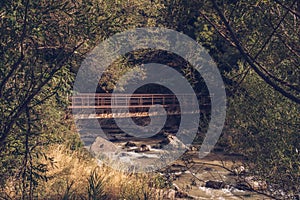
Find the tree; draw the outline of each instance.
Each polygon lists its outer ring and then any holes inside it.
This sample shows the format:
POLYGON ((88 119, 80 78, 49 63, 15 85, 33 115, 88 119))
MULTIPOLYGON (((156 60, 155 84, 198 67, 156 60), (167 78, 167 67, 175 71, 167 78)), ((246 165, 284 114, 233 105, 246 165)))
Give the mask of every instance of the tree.
POLYGON ((21 178, 21 186, 23 190, 22 198, 33 198, 33 189, 38 179, 45 179, 44 173, 48 166, 37 160, 41 155, 45 156, 40 147, 57 141, 57 131, 65 129, 66 125, 60 122, 66 108, 67 99, 66 95, 70 92, 70 87, 73 77, 71 72, 86 52, 90 43, 89 39, 93 37, 97 29, 93 22, 99 23, 105 16, 95 17, 94 12, 100 13, 100 4, 89 2, 78 3, 66 0, 58 2, 19 0, 17 1, 2 1, 0 9, 1 17, 0 53, 1 57, 0 68, 0 104, 1 116, 0 133, 1 185, 5 184, 8 177, 21 178))
MULTIPOLYGON (((1 164, 0 179, 3 185, 8 176, 22 177, 24 192, 23 198, 33 197, 35 175, 42 179, 47 179, 43 175, 47 167, 38 161, 40 147, 57 141, 57 131, 65 132, 70 124, 61 122, 66 111, 67 99, 74 76, 87 52, 104 39, 118 32, 137 27, 152 26, 160 26, 180 31, 201 42, 215 59, 226 81, 229 98, 229 116, 232 138, 237 140, 239 145, 233 144, 234 149, 241 151, 248 156, 258 171, 257 174, 267 179, 272 183, 277 183, 287 191, 300 190, 291 185, 299 185, 298 153, 299 139, 298 117, 300 100, 299 93, 299 19, 300 5, 298 1, 277 0, 273 1, 264 0, 224 1, 210 0, 202 1, 157 0, 151 1, 123 1, 97 0, 79 1, 65 0, 58 2, 53 1, 8 0, 0 2, 0 57, 0 109, 1 113, 0 134, 0 154, 1 164), (286 179, 280 183, 278 174, 286 179), (263 166, 270 166, 271 170, 266 170, 263 166), (269 155, 262 153, 267 151, 269 155), (265 108, 270 105, 274 107, 265 108)), ((137 65, 147 61, 156 61, 171 65, 184 72, 187 78, 192 81, 199 78, 187 63, 179 59, 170 59, 168 52, 142 51, 129 53, 114 63, 106 73, 107 77, 100 81, 101 91, 111 91, 119 78, 131 68, 139 72, 137 65)))
POLYGON ((21 178, 21 185, 23 193, 22 198, 33 198, 34 185, 41 179, 46 180, 45 173, 48 166, 38 161, 40 156, 48 157, 43 150, 42 146, 46 146, 54 142, 61 141, 59 132, 67 132, 71 122, 63 122, 68 103, 67 98, 71 91, 71 85, 74 75, 85 55, 89 51, 100 41, 115 33, 137 25, 142 27, 146 23, 153 23, 150 19, 154 14, 152 4, 145 2, 141 2, 145 5, 137 13, 133 12, 138 6, 132 3, 116 2, 117 6, 110 1, 96 1, 92 0, 79 2, 64 0, 59 2, 45 1, 18 0, 16 1, 1 1, 0 6, 1 27, 0 48, 1 61, 0 66, 0 107, 1 113, 0 136, 0 151, 1 169, 0 173, 1 187, 6 183, 8 177, 21 178), (147 16, 145 21, 145 13, 147 16))
POLYGON ((229 141, 231 150, 245 155, 249 160, 247 164, 252 174, 264 179, 271 185, 273 190, 269 191, 278 198, 283 198, 276 192, 281 190, 285 192, 284 196, 290 198, 299 192, 299 156, 298 152, 299 146, 299 119, 298 115, 300 108, 299 103, 299 56, 298 52, 299 46, 299 3, 295 1, 227 1, 221 5, 219 0, 206 1, 207 10, 201 10, 201 19, 205 19, 206 23, 200 25, 207 30, 199 31, 200 39, 206 43, 218 63, 224 63, 228 58, 231 63, 231 69, 224 74, 227 79, 227 87, 229 98, 227 124, 225 135, 229 141), (225 55, 231 55, 226 59, 225 55))
POLYGON ((208 3, 213 13, 207 13, 203 11, 201 14, 212 27, 227 41, 235 48, 237 49, 250 70, 254 70, 261 78, 275 90, 284 96, 299 104, 300 100, 299 94, 300 90, 299 85, 299 32, 299 3, 296 1, 273 1, 245 1, 235 2, 229 1, 221 6, 218 1, 213 0, 208 3))

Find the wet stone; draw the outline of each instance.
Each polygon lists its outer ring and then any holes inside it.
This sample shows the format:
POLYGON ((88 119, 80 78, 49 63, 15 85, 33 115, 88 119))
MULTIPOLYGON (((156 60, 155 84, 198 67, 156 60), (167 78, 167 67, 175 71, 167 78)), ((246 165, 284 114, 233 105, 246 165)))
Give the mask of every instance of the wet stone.
POLYGON ((137 152, 137 153, 150 151, 150 149, 147 145, 143 144, 140 146, 141 147, 134 151, 136 152, 137 152))
POLYGON ((212 181, 210 180, 206 182, 205 187, 215 189, 220 189, 225 188, 225 183, 220 181, 212 181))
POLYGON ((137 145, 135 143, 128 141, 124 146, 128 148, 129 147, 136 147, 137 145))

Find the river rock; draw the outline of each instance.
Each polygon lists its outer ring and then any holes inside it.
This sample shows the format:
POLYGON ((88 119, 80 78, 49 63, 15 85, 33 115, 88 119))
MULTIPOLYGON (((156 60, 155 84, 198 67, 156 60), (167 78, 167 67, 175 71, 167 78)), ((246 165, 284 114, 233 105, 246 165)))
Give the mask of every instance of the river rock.
POLYGON ((233 169, 233 174, 236 175, 244 175, 249 171, 242 165, 240 166, 239 166, 233 169))
POLYGON ((190 151, 198 151, 197 147, 193 146, 191 146, 189 147, 190 151))
POLYGON ((130 141, 128 141, 124 146, 127 148, 131 147, 135 147, 138 146, 134 143, 130 141))
POLYGON ((268 186, 267 185, 266 181, 259 180, 253 176, 248 176, 250 177, 246 177, 243 182, 239 182, 235 187, 238 189, 243 190, 266 190, 268 186))
POLYGON ((167 149, 180 150, 186 150, 190 149, 175 136, 171 135, 168 135, 164 140, 159 143, 161 145, 167 145, 167 149))
POLYGON ((267 185, 266 181, 261 180, 257 180, 254 176, 250 176, 245 178, 245 182, 249 185, 251 189, 256 190, 265 190, 267 189, 267 185))
POLYGON ((97 137, 93 143, 90 147, 90 149, 93 153, 97 154, 102 153, 112 153, 117 151, 118 149, 114 144, 105 139, 101 137, 97 137))
POLYGON ((154 144, 154 146, 153 144, 151 148, 156 149, 160 149, 164 146, 161 144, 154 144))
POLYGON ((220 189, 225 188, 225 183, 221 181, 214 181, 210 180, 206 182, 205 187, 215 189, 220 189))
POLYGON ((176 191, 175 196, 177 200, 177 198, 184 199, 191 199, 191 198, 186 192, 180 191, 176 191))
POLYGON ((150 147, 144 144, 143 144, 140 146, 141 147, 134 151, 138 153, 150 151, 150 147))

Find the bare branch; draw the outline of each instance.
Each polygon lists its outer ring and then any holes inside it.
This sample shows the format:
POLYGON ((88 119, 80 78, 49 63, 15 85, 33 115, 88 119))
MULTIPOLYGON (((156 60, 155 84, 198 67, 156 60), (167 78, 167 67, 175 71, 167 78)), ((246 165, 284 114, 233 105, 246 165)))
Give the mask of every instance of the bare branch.
POLYGON ((200 11, 200 13, 204 18, 214 29, 215 30, 219 33, 219 35, 225 39, 227 41, 234 47, 236 47, 236 45, 231 39, 226 36, 227 35, 221 32, 219 27, 217 27, 217 25, 210 20, 205 14, 200 11))

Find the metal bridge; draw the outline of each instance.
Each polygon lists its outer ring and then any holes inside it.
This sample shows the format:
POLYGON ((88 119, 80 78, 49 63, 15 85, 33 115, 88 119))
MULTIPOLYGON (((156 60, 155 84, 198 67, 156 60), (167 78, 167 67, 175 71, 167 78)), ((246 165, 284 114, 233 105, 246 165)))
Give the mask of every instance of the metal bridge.
POLYGON ((124 94, 98 93, 81 93, 70 97, 70 102, 69 109, 73 110, 73 115, 78 119, 82 119, 97 118, 101 119, 134 117, 145 117, 158 115, 165 114, 171 115, 192 114, 202 112, 207 112, 210 108, 210 97, 199 97, 196 99, 193 94, 181 94, 177 95, 171 94, 124 94), (158 105, 164 108, 166 112, 149 112, 149 109, 154 107, 158 105), (199 109, 187 109, 194 106, 191 105, 199 105, 199 109), (181 104, 179 104, 179 99, 181 100, 181 104), (184 106, 185 109, 180 109, 184 106), (113 109, 116 112, 112 112, 113 109))

